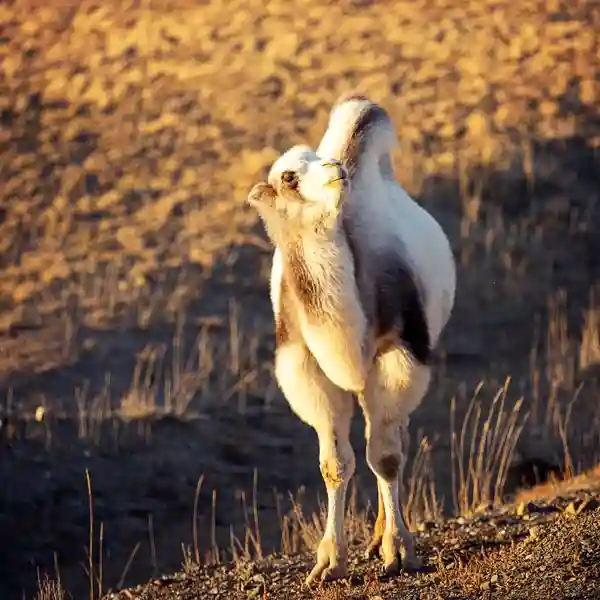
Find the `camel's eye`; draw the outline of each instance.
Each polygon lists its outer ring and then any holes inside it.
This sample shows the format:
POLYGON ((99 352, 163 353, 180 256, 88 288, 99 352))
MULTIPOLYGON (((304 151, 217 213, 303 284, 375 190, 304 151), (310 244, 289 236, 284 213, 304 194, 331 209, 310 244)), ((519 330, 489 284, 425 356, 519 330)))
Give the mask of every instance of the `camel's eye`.
POLYGON ((288 187, 295 188, 298 184, 298 178, 297 174, 293 171, 286 170, 282 173, 281 177, 281 181, 288 187))

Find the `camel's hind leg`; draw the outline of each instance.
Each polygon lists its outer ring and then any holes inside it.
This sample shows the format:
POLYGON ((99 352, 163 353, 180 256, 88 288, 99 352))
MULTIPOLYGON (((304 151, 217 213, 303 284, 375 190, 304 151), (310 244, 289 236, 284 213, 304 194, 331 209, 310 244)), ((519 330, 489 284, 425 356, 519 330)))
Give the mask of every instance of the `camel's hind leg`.
POLYGON ((365 558, 371 558, 374 556, 380 551, 383 534, 385 530, 385 508, 381 488, 377 480, 378 501, 377 514, 376 523, 375 521, 373 536, 365 552, 365 558))
POLYGON ((403 474, 408 448, 408 427, 409 415, 420 403, 427 390, 430 379, 430 367, 419 364, 402 348, 395 348, 378 357, 369 377, 365 393, 359 400, 365 416, 367 449, 367 462, 377 478, 378 489, 384 514, 377 519, 384 528, 379 541, 377 527, 372 544, 371 555, 380 544, 384 567, 384 573, 390 575, 399 571, 400 565, 398 558, 400 554, 405 569, 412 570, 421 566, 416 554, 414 540, 404 520, 399 497, 399 479, 403 474))
POLYGON ((350 424, 354 407, 354 396, 334 385, 324 374, 313 357, 302 343, 289 343, 277 349, 275 361, 275 371, 278 382, 293 411, 304 421, 316 430, 319 441, 319 459, 321 472, 327 489, 328 507, 326 530, 317 551, 317 562, 307 579, 307 584, 316 579, 329 580, 347 576, 347 551, 344 522, 347 487, 355 468, 355 456, 349 440, 350 424))

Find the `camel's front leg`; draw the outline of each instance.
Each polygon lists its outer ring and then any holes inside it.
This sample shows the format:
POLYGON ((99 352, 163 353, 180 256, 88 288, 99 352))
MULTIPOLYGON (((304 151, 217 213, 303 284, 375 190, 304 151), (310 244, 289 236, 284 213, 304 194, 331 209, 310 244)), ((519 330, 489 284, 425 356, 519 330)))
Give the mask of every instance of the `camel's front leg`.
POLYGON ((277 380, 293 411, 305 422, 313 427, 318 434, 320 469, 327 489, 328 507, 326 528, 317 552, 317 562, 305 582, 309 584, 318 578, 327 581, 343 577, 347 575, 347 547, 344 526, 346 491, 355 468, 355 456, 349 440, 350 425, 355 401, 351 394, 340 389, 329 380, 303 344, 295 343, 278 348, 276 353, 275 370, 277 380))
POLYGON ((317 562, 305 582, 309 584, 319 577, 325 582, 347 576, 347 544, 344 526, 346 495, 349 481, 354 471, 355 463, 354 454, 349 442, 349 422, 345 424, 347 413, 342 416, 342 422, 338 422, 336 426, 319 431, 320 457, 320 468, 326 486, 328 499, 327 520, 324 535, 319 545, 317 553, 317 562))

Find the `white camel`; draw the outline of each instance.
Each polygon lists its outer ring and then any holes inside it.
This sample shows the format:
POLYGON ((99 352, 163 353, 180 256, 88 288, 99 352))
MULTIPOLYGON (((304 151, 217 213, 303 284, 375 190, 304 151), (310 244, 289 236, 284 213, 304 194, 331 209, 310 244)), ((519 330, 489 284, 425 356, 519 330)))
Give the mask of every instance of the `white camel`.
POLYGON ((452 312, 455 294, 455 265, 449 241, 437 221, 412 199, 395 180, 390 153, 398 142, 387 111, 365 97, 354 95, 341 98, 332 110, 328 127, 316 153, 307 146, 295 146, 273 164, 266 182, 255 184, 247 199, 257 210, 275 247, 271 276, 271 297, 276 329, 275 374, 278 383, 293 411, 318 434, 320 467, 329 496, 326 530, 318 548, 316 563, 306 581, 337 579, 347 575, 347 547, 344 524, 346 490, 355 468, 355 456, 348 437, 355 395, 363 412, 366 426, 366 459, 378 482, 378 516, 367 556, 381 552, 384 576, 398 573, 402 563, 407 571, 420 567, 413 537, 404 522, 399 496, 399 477, 403 472, 407 450, 409 415, 420 403, 430 385, 431 353, 452 312))

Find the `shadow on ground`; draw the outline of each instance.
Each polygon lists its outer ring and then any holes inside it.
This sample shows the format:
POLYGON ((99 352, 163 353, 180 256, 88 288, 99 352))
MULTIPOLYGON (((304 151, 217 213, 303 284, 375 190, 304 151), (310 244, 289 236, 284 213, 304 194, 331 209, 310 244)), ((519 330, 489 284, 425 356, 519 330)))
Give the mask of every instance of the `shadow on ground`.
MULTIPOLYGON (((43 401, 47 411, 43 425, 15 410, 4 423, 0 454, 0 554, 9 558, 0 574, 3 598, 16 598, 35 589, 37 569, 52 573, 56 559, 64 582, 78 595, 87 585, 83 567, 89 532, 89 514, 85 472, 90 471, 93 491, 96 544, 102 522, 105 586, 116 586, 137 546, 124 582, 142 581, 156 571, 176 569, 182 561, 181 543, 191 544, 193 497, 199 476, 205 475, 198 502, 202 549, 209 549, 211 522, 215 520, 218 542, 227 546, 230 524, 244 525, 238 489, 251 494, 254 468, 259 472, 259 504, 265 549, 280 545, 273 487, 284 493, 308 485, 310 506, 321 489, 315 435, 292 415, 270 382, 268 367, 272 350, 272 330, 265 277, 256 277, 269 254, 254 245, 231 248, 211 272, 188 265, 169 271, 166 276, 197 290, 186 308, 184 326, 162 321, 159 314, 147 328, 122 326, 98 330, 79 322, 67 360, 42 373, 29 369, 4 372, 2 397, 14 407, 31 407, 43 401), (142 353, 147 346, 164 348, 163 369, 156 369, 140 387, 157 389, 156 404, 164 404, 165 383, 176 355, 185 346, 190 352, 207 326, 211 336, 211 355, 217 358, 212 382, 194 382, 185 416, 129 418, 115 411, 130 391, 142 353), (245 340, 259 338, 252 358, 243 347, 242 367, 250 372, 252 364, 262 372, 240 401, 233 372, 222 386, 219 377, 232 366, 230 352, 217 350, 230 344, 230 299, 239 303, 238 334, 245 340), (87 389, 85 414, 77 416, 74 389, 87 389), (212 490, 217 489, 216 514, 212 514, 212 490)), ((442 221, 453 241, 459 267, 457 308, 442 344, 446 363, 425 403, 414 416, 412 427, 437 440, 434 451, 439 493, 448 496, 449 397, 458 395, 461 410, 479 379, 500 384, 508 374, 516 384, 509 395, 531 394, 530 350, 538 344, 542 370, 551 359, 535 331, 545 331, 552 318, 546 302, 566 290, 569 331, 577 342, 583 327, 582 319, 600 272, 600 206, 598 199, 600 165, 588 138, 600 125, 580 118, 580 129, 568 139, 533 142, 533 182, 518 159, 510 170, 479 169, 469 175, 470 186, 478 186, 482 207, 467 239, 460 234, 465 189, 453 178, 437 177, 426 180, 420 201, 442 221)), ((37 344, 59 329, 60 316, 35 325, 9 328, 2 340, 3 346, 37 344)), ((585 430, 597 407, 584 399, 576 403, 571 420, 572 429, 585 430)), ((373 482, 362 464, 358 471, 361 503, 373 492, 373 482)), ((353 435, 361 464, 363 426, 358 421, 353 435)), ((599 381, 592 373, 581 395, 591 399, 599 381)), ((572 396, 571 384, 563 393, 572 396)))

